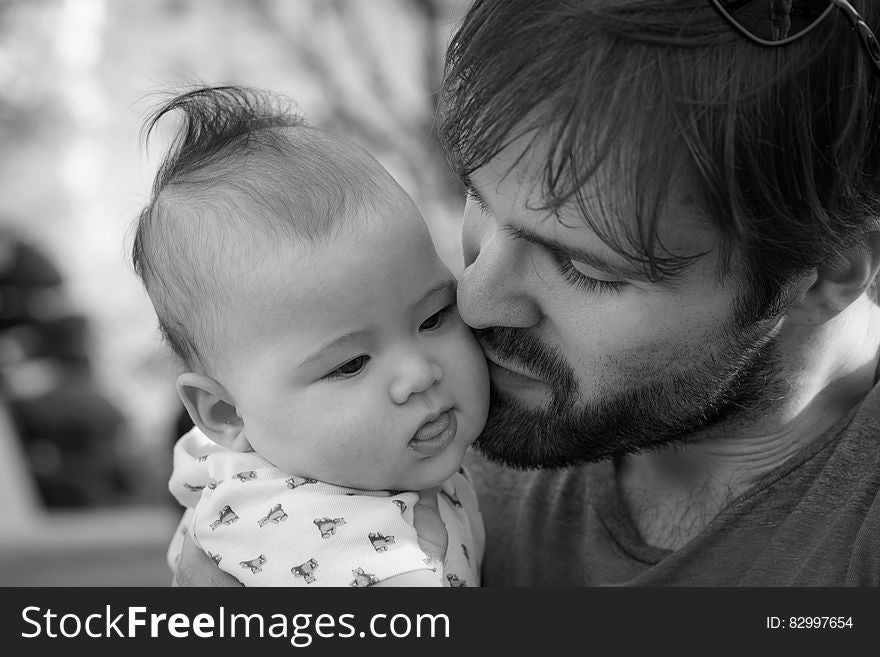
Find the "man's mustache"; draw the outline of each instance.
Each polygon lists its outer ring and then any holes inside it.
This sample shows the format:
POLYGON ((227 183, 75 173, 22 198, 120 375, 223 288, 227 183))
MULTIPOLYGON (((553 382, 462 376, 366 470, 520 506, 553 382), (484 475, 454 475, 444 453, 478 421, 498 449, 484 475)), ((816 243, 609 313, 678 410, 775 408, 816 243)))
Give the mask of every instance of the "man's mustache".
POLYGON ((546 344, 526 329, 507 327, 490 327, 473 330, 484 349, 500 360, 515 366, 520 366, 542 380, 549 383, 562 380, 566 381, 571 377, 570 368, 557 349, 546 344))

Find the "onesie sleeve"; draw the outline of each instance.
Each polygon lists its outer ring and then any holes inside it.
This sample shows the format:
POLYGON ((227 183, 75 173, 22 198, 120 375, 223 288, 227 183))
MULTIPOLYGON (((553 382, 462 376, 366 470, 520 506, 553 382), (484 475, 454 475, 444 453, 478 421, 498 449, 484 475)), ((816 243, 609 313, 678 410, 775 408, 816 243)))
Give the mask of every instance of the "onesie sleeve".
POLYGON ((444 566, 444 585, 454 587, 476 587, 481 585, 481 569, 485 545, 485 530, 476 495, 466 471, 462 469, 443 483, 439 490, 438 501, 440 514, 447 528, 448 540, 447 554, 444 566))
POLYGON ((211 484, 207 462, 208 456, 223 449, 208 438, 195 427, 179 439, 175 444, 173 451, 173 468, 168 485, 169 491, 182 506, 186 509, 173 534, 166 552, 166 560, 172 572, 176 571, 182 548, 184 538, 191 531, 193 510, 199 502, 205 488, 211 484))
POLYGON ((205 488, 210 485, 210 475, 207 463, 208 456, 220 452, 224 449, 209 439, 196 428, 179 438, 173 449, 173 467, 168 486, 170 492, 180 504, 188 508, 194 508, 200 499, 205 488))

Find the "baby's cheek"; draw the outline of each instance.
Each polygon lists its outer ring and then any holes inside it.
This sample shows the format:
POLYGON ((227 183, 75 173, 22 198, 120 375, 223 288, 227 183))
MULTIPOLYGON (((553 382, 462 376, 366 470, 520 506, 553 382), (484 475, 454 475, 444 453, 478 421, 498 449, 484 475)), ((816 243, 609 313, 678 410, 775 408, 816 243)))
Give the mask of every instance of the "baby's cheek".
POLYGON ((482 350, 469 328, 464 328, 469 339, 465 342, 462 351, 461 360, 466 365, 462 368, 469 380, 469 388, 473 391, 481 392, 488 396, 489 386, 488 364, 482 350))
POLYGON ((337 459, 343 456, 347 460, 365 464, 386 458, 382 453, 382 446, 394 438, 390 435, 392 427, 369 412, 360 412, 354 406, 346 410, 344 417, 338 417, 332 433, 326 437, 331 449, 326 450, 331 456, 335 454, 337 459))
POLYGON ((457 341, 450 345, 450 357, 444 369, 445 375, 445 388, 451 396, 451 400, 461 414, 459 419, 464 422, 459 429, 464 433, 472 434, 472 440, 482 428, 488 413, 489 387, 488 365, 481 348, 468 327, 464 326, 461 334, 457 336, 457 341))

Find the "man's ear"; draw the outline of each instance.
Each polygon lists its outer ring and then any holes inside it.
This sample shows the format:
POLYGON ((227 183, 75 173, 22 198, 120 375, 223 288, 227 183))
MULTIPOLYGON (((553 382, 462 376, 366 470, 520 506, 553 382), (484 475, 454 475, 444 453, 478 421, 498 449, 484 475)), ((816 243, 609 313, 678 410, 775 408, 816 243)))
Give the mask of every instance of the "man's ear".
POLYGON ((245 435, 243 419, 238 416, 232 399, 223 386, 210 377, 191 372, 187 372, 179 376, 176 382, 177 391, 193 423, 207 436, 216 443, 235 451, 249 451, 251 447, 245 435))
POLYGON ((815 273, 815 280, 788 309, 787 318, 796 324, 817 326, 835 317, 866 291, 873 282, 880 268, 880 232, 868 232, 863 241, 849 248, 834 262, 820 267, 815 273))

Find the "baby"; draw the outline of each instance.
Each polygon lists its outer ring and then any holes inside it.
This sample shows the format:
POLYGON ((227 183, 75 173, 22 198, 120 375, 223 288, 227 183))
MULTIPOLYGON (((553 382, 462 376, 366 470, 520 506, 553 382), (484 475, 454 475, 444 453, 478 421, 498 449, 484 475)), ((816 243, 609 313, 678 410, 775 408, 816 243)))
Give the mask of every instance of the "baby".
POLYGON ((484 532, 473 491, 460 467, 464 452, 484 426, 488 407, 488 373, 478 342, 456 312, 456 281, 436 252, 424 220, 410 198, 374 158, 356 145, 306 124, 263 91, 228 87, 199 89, 177 97, 156 111, 145 128, 148 136, 164 114, 182 111, 183 123, 158 172, 149 203, 138 219, 132 258, 157 313, 162 334, 184 365, 176 389, 196 427, 176 444, 170 490, 190 510, 183 520, 196 543, 222 568, 248 586, 478 586, 484 532), (445 568, 437 567, 420 548, 412 520, 419 490, 440 486, 439 508, 450 539, 445 568))

